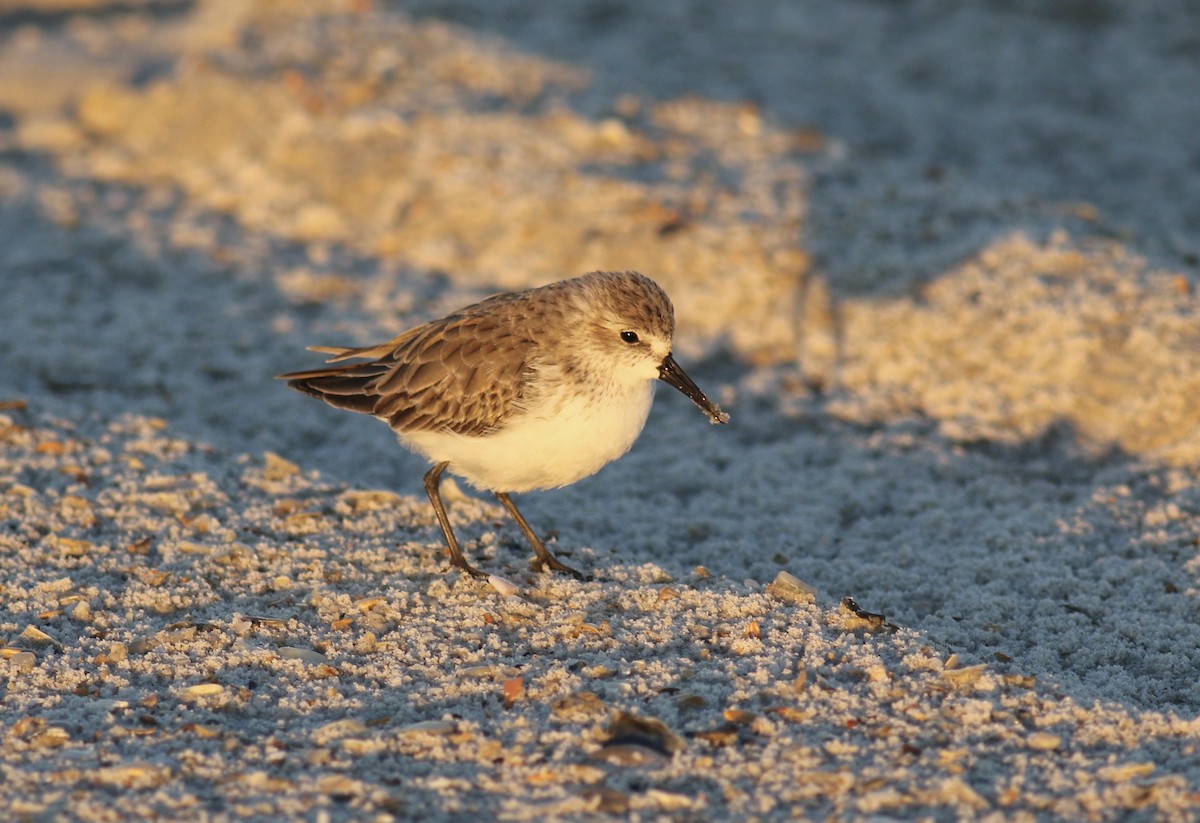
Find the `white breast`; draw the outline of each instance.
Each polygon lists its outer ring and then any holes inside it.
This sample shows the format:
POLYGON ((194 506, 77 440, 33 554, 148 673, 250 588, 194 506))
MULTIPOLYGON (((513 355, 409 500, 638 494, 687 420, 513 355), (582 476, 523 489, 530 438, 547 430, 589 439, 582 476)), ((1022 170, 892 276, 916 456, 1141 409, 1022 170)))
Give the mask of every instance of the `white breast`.
POLYGON ((539 401, 538 408, 522 414, 494 433, 479 437, 442 432, 419 432, 399 434, 402 443, 435 463, 449 461, 449 471, 481 489, 513 493, 560 487, 587 477, 629 450, 643 428, 653 400, 655 383, 649 380, 600 397, 572 393, 539 401))

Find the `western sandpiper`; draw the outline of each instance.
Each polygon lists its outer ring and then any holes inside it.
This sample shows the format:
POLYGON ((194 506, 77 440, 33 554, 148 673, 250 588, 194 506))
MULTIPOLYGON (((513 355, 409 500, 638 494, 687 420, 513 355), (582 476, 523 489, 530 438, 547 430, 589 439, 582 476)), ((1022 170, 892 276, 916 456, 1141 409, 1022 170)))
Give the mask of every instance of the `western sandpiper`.
POLYGON ((497 295, 410 330, 382 344, 360 348, 316 347, 309 349, 331 355, 328 364, 361 358, 360 362, 280 375, 291 387, 340 408, 370 414, 390 424, 401 443, 434 464, 424 477, 425 488, 444 534, 452 565, 476 577, 487 576, 465 561, 439 493, 440 477, 446 470, 495 495, 520 528, 536 554, 532 567, 581 575, 551 554, 518 510, 509 494, 566 486, 592 474, 630 449, 646 422, 658 379, 685 393, 716 425, 730 419, 684 372, 672 357, 674 314, 670 299, 654 281, 637 272, 595 272, 537 288, 497 295))

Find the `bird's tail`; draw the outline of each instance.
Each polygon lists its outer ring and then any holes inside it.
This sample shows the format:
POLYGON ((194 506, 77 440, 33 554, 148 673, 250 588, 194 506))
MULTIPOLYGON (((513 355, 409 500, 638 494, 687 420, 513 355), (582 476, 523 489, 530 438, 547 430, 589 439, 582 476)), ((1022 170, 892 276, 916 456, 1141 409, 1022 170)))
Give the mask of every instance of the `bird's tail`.
MULTIPOLYGON (((289 387, 308 395, 322 400, 334 407, 374 415, 379 396, 376 386, 377 380, 388 372, 388 365, 376 361, 326 367, 277 375, 276 379, 286 380, 289 387)), ((327 362, 332 363, 356 357, 378 357, 387 351, 378 351, 383 347, 370 347, 362 349, 327 347, 312 347, 311 350, 333 355, 327 362)))

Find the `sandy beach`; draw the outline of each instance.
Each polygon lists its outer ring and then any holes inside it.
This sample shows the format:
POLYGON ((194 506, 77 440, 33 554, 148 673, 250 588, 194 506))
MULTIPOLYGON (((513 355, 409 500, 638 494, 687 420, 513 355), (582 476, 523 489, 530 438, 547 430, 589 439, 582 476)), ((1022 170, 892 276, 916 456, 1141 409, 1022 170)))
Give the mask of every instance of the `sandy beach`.
POLYGON ((1200 248, 1200 13, 1186 2, 755 0, 737 6, 692 2, 0 0, 0 808, 19 821, 236 820, 1195 820, 1200 802, 1200 308, 1196 296, 1200 248), (306 345, 368 345, 493 293, 599 270, 637 269, 661 283, 676 304, 676 358, 733 419, 715 428, 683 397, 664 386, 634 450, 590 479, 518 500, 554 551, 593 579, 531 573, 525 540, 497 502, 461 483, 443 490, 467 557, 497 578, 482 582, 453 571, 420 480, 427 467, 378 422, 291 393, 273 375, 321 363, 306 345))

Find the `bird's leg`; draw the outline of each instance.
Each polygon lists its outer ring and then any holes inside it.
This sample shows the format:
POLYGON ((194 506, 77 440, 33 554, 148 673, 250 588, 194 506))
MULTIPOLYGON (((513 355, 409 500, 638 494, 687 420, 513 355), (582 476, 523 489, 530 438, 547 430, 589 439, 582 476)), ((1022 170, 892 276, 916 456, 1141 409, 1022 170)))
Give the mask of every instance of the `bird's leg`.
POLYGON ((494 492, 497 498, 513 518, 534 550, 537 557, 531 563, 532 570, 540 572, 547 567, 553 570, 568 573, 580 580, 586 579, 583 574, 561 562, 551 553, 547 550, 541 539, 537 536, 519 511, 509 495, 502 492, 494 492))
POLYGON ((424 476, 424 485, 428 496, 433 506, 440 525, 443 531, 449 552, 451 565, 477 578, 484 578, 489 576, 472 566, 465 560, 451 527, 446 510, 441 499, 439 487, 441 474, 448 465, 448 462, 442 462, 432 467, 424 476))

